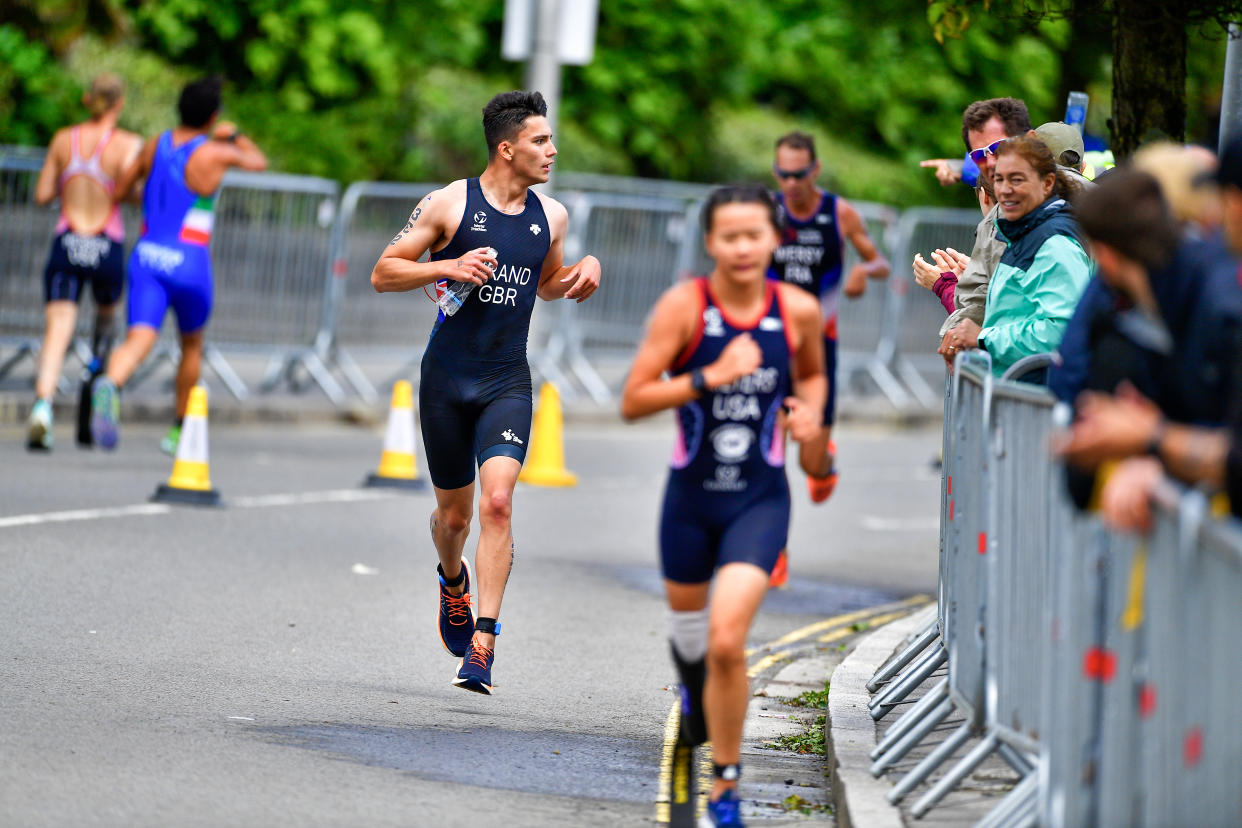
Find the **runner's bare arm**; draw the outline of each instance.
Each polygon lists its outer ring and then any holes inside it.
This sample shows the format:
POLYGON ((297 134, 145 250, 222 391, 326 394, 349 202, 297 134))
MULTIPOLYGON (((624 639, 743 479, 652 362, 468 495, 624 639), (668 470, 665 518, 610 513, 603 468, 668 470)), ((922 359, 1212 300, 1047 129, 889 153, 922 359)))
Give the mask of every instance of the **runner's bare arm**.
POLYGON ((254 171, 264 171, 268 165, 267 157, 248 136, 241 132, 237 125, 230 122, 219 122, 213 130, 212 137, 214 141, 213 147, 219 156, 218 163, 226 167, 238 167, 242 169, 254 171))
POLYGON ((117 181, 113 195, 113 200, 119 203, 125 201, 130 195, 137 182, 146 178, 149 173, 154 155, 159 139, 158 135, 147 140, 132 163, 128 165, 117 181))
POLYGON ((790 412, 785 422, 795 441, 803 442, 816 436, 822 427, 822 414, 826 401, 829 381, 825 373, 825 360, 819 304, 810 295, 798 288, 779 283, 780 299, 786 311, 787 320, 793 327, 794 353, 790 356, 794 395, 784 401, 790 412))
POLYGON ((540 195, 549 223, 552 240, 540 277, 537 294, 540 298, 551 301, 562 298, 573 299, 580 303, 593 294, 598 287, 602 273, 600 262, 595 256, 587 255, 573 265, 563 266, 564 243, 568 228, 568 215, 563 205, 553 199, 540 195))
POLYGON ((867 226, 852 205, 844 199, 837 199, 837 220, 841 222, 841 235, 846 237, 863 261, 853 265, 853 269, 859 269, 873 279, 883 279, 892 270, 888 263, 888 259, 883 257, 867 232, 867 226))
POLYGON ((663 379, 663 374, 670 369, 693 336, 701 303, 696 285, 687 282, 668 289, 655 306, 648 320, 647 328, 622 392, 621 413, 625 419, 631 420, 684 404, 697 397, 688 374, 669 380, 663 379))
POLYGON ((418 262, 428 250, 447 243, 461 218, 466 196, 464 182, 455 182, 447 187, 429 194, 415 207, 405 226, 393 239, 381 255, 371 274, 371 284, 377 292, 399 292, 417 289, 444 279, 481 284, 493 274, 487 263, 496 264, 495 259, 487 255, 485 247, 473 250, 455 260, 418 262))
POLYGON ((54 135, 47 152, 36 184, 35 199, 40 206, 48 204, 59 195, 59 178, 65 166, 65 159, 68 154, 68 144, 70 137, 67 129, 61 129, 54 135))

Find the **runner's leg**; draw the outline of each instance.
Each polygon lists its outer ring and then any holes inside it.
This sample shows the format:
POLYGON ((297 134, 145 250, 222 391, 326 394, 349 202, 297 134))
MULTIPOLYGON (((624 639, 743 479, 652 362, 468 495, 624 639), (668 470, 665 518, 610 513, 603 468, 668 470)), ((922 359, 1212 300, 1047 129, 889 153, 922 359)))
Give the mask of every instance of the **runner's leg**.
MULTIPOLYGON (((749 684, 744 650, 750 626, 767 590, 768 572, 753 563, 727 563, 717 571, 709 609, 710 615, 707 661, 707 678, 704 694, 704 703, 714 762, 720 765, 739 764, 741 742, 749 695, 749 684)), ((736 787, 737 782, 715 778, 711 798, 716 799, 727 789, 736 787)))
POLYGON ((36 383, 36 395, 39 399, 51 401, 54 396, 63 367, 66 352, 73 337, 77 316, 77 302, 68 300, 51 300, 45 306, 46 327, 40 354, 39 367, 36 383))
MULTIPOLYGON (((513 541, 511 527, 513 493, 522 463, 511 457, 499 455, 488 458, 479 469, 480 495, 479 510, 480 534, 475 560, 475 575, 478 585, 478 617, 497 619, 499 615, 504 592, 513 563, 513 541)), ((474 637, 486 646, 494 648, 496 636, 477 630, 474 637)))

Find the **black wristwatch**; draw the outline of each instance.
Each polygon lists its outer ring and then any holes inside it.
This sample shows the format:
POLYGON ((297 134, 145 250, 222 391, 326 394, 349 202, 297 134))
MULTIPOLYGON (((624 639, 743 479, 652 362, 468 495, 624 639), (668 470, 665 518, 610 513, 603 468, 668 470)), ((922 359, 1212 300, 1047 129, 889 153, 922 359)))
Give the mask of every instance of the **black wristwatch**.
POLYGON ((709 389, 702 368, 696 368, 691 371, 690 376, 692 389, 700 397, 709 392, 709 389))

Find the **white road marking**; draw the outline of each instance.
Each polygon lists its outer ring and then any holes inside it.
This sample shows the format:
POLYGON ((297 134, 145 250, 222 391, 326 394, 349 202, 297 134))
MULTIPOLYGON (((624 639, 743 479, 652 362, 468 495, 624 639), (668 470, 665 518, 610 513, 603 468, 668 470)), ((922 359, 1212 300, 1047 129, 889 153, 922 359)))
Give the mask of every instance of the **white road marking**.
POLYGON ((864 515, 862 519, 863 528, 872 531, 926 531, 938 529, 940 524, 939 517, 911 518, 886 518, 869 515, 864 515))
POLYGON ((171 511, 171 506, 164 504, 138 504, 129 506, 88 509, 0 517, 0 528, 9 528, 54 523, 93 520, 111 518, 164 514, 171 511))
MULTIPOLYGON (((126 506, 39 513, 0 517, 0 529, 14 528, 47 524, 167 514, 175 510, 171 505, 158 503, 146 503, 126 506)), ((358 502, 386 499, 398 496, 395 491, 374 489, 338 489, 330 490, 231 498, 225 498, 226 506, 240 508, 262 508, 276 506, 288 506, 337 502, 341 503, 358 502)))

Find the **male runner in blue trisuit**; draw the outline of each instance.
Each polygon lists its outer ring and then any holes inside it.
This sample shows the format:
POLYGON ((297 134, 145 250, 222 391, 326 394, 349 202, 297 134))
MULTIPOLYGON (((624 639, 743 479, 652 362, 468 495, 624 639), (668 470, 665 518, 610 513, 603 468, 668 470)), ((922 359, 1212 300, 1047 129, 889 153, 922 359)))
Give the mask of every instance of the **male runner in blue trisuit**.
MULTIPOLYGON (((886 278, 890 271, 889 264, 874 245, 858 212, 842 198, 817 186, 816 180, 821 170, 812 135, 794 131, 777 139, 772 173, 779 187, 776 198, 785 219, 780 243, 768 271, 769 278, 799 286, 820 301, 828 392, 823 414, 823 429, 817 438, 800 444, 799 458, 813 503, 828 500, 839 478, 835 468, 835 445, 831 439, 837 395, 837 348, 840 295, 855 299, 865 292, 867 278, 886 278), (863 260, 843 275, 844 244, 847 238, 863 260)), ((773 572, 772 586, 784 587, 788 576, 787 561, 783 553, 773 572)))
POLYGON ((176 379, 176 422, 162 444, 167 452, 175 453, 191 390, 199 380, 205 328, 212 309, 213 287, 209 246, 213 226, 215 199, 225 173, 231 167, 259 171, 268 166, 264 154, 230 122, 215 123, 221 103, 221 80, 213 77, 188 83, 178 100, 180 125, 148 140, 135 160, 118 181, 113 198, 122 202, 142 179, 144 230, 132 253, 129 265, 128 330, 124 343, 114 351, 92 397, 91 431, 97 444, 106 449, 115 449, 119 439, 119 391, 154 347, 167 309, 173 309, 181 335, 181 356, 176 379))
POLYGON ((434 284, 468 283, 475 286, 454 316, 440 314, 423 357, 419 394, 420 417, 427 461, 437 503, 431 519, 432 536, 439 558, 440 605, 439 633, 446 650, 462 659, 453 684, 490 695, 497 620, 512 561, 511 513, 513 492, 528 445, 532 411, 531 380, 526 355, 529 324, 535 298, 585 300, 597 289, 601 274, 600 261, 589 255, 572 265, 561 264, 569 217, 561 203, 528 188, 547 181, 556 155, 542 94, 515 91, 497 95, 483 108, 483 126, 490 162, 480 177, 456 181, 424 198, 378 260, 370 279, 377 292, 408 291, 434 284), (462 553, 473 513, 475 464, 480 478, 480 535, 475 560, 479 599, 477 620, 470 610, 470 572, 462 553), (429 251, 429 261, 418 262, 429 251))

